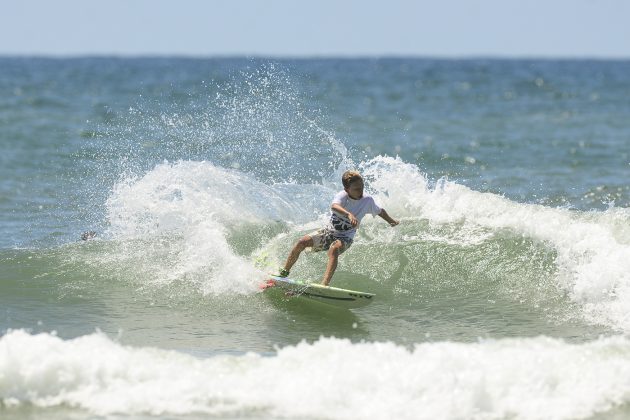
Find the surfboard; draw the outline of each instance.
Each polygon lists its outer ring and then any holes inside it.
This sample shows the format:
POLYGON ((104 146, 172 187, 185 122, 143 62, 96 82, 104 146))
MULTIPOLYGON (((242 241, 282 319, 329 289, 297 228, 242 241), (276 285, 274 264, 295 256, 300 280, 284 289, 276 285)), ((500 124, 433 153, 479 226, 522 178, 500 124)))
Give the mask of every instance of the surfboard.
POLYGON ((350 309, 362 308, 370 303, 376 295, 370 293, 339 288, 314 283, 310 283, 283 277, 270 276, 269 280, 261 287, 264 289, 275 288, 279 288, 284 291, 286 296, 296 297, 300 297, 335 306, 350 309))

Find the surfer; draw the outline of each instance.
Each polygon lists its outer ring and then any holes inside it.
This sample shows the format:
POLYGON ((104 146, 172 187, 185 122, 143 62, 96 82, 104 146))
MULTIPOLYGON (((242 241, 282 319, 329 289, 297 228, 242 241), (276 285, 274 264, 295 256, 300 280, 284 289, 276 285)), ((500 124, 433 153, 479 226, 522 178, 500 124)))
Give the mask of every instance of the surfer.
POLYGON ((356 171, 346 171, 342 177, 343 190, 336 194, 332 201, 330 221, 327 226, 303 237, 295 244, 289 255, 283 268, 279 270, 279 277, 286 277, 290 274, 290 270, 298 259, 302 251, 309 247, 315 252, 328 250, 328 263, 321 283, 326 286, 329 284, 337 266, 339 255, 346 251, 351 245, 357 229, 361 221, 366 214, 378 215, 389 223, 391 227, 398 225, 399 221, 391 218, 385 210, 377 205, 372 196, 364 194, 364 182, 362 176, 356 171))

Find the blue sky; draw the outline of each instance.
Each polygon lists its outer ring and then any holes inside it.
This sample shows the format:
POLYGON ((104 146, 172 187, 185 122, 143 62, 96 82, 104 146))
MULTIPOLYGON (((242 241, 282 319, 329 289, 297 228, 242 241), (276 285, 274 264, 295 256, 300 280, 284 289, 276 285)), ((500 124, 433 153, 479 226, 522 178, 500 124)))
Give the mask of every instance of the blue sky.
POLYGON ((480 56, 505 57, 569 57, 630 58, 630 0, 438 0, 428 1, 380 0, 314 0, 310 1, 290 0, 185 0, 175 1, 153 0, 17 0, 3 2, 0 17, 0 55, 110 55, 265 56, 431 56, 458 57, 480 56))

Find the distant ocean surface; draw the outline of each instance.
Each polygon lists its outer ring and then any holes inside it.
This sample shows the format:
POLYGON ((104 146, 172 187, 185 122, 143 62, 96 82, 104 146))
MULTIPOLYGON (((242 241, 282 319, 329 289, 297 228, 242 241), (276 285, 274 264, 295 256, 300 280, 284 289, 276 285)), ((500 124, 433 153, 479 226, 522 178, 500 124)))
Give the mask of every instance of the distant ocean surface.
MULTIPOLYGON (((66 59, 0 57, 0 417, 16 419, 238 418, 319 419, 626 419, 630 414, 630 61, 555 60, 301 59, 70 58, 66 59), (363 310, 341 311, 295 300, 273 299, 258 289, 266 274, 281 265, 295 240, 325 223, 331 199, 341 188, 341 173, 357 168, 366 178, 366 190, 401 224, 393 229, 379 218, 366 217, 350 250, 341 257, 332 285, 376 293, 375 301, 363 310), (84 231, 96 231, 96 240, 81 241, 84 231)), ((319 282, 326 264, 325 254, 306 253, 292 270, 292 276, 319 282)))

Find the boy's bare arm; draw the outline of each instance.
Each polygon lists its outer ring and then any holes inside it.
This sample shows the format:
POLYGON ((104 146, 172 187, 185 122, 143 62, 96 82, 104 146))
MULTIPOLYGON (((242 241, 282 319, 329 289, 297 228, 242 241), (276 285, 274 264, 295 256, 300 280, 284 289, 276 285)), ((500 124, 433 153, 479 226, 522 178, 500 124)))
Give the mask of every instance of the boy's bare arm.
POLYGON ((399 221, 392 218, 389 215, 386 211, 385 209, 381 209, 381 211, 379 214, 379 216, 389 223, 391 227, 398 225, 399 223, 399 221))
POLYGON ((351 223, 352 226, 355 227, 358 225, 358 221, 355 216, 340 205, 336 203, 332 203, 331 209, 347 217, 351 223))

